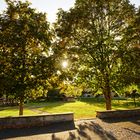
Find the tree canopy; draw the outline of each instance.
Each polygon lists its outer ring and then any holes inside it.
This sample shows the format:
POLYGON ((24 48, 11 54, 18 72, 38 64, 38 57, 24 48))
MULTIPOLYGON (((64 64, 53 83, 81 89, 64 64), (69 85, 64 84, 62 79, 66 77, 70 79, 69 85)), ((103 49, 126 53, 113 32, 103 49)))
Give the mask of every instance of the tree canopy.
POLYGON ((135 17, 135 8, 130 4, 128 0, 100 0, 102 1, 94 0, 76 0, 75 6, 68 11, 63 11, 61 8, 58 14, 58 18, 56 26, 56 31, 62 42, 63 40, 63 45, 70 56, 70 57, 78 55, 78 60, 72 65, 77 64, 77 68, 79 72, 79 77, 83 77, 84 79, 93 83, 98 89, 102 89, 104 95, 106 100, 106 109, 111 109, 111 93, 112 89, 116 86, 117 80, 120 73, 120 68, 122 64, 121 58, 125 53, 127 49, 129 44, 125 44, 124 38, 125 34, 127 28, 135 17))
POLYGON ((52 74, 53 68, 53 57, 50 52, 51 42, 52 38, 52 34, 50 28, 49 22, 47 22, 47 18, 45 13, 38 12, 34 9, 30 7, 30 3, 26 2, 7 0, 6 2, 8 7, 0 16, 0 50, 1 56, 0 66, 1 86, 5 87, 5 91, 9 89, 8 93, 13 94, 19 100, 20 104, 20 115, 24 114, 23 113, 23 109, 22 105, 26 96, 27 98, 29 93, 27 91, 37 87, 40 84, 45 83, 45 80, 52 74))
POLYGON ((26 98, 41 96, 40 95, 42 89, 46 93, 46 88, 50 90, 56 89, 66 93, 66 95, 70 96, 75 92, 75 96, 80 95, 82 86, 91 89, 95 92, 102 91, 106 101, 106 109, 111 110, 111 92, 120 88, 134 84, 132 83, 139 85, 140 76, 140 67, 139 63, 140 55, 140 24, 140 8, 136 9, 133 5, 130 4, 129 0, 76 0, 74 7, 66 11, 59 9, 56 23, 51 26, 47 19, 46 13, 38 12, 34 9, 30 7, 30 3, 28 1, 24 2, 15 0, 6 0, 7 9, 0 14, 0 85, 1 91, 0 96, 4 94, 7 96, 10 95, 14 96, 19 102, 19 114, 23 115, 23 103, 26 98))

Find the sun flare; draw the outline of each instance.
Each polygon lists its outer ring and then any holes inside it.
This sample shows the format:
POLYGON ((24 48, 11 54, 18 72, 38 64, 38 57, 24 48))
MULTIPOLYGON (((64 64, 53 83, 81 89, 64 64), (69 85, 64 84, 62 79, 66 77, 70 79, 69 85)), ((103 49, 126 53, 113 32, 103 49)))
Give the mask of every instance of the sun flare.
POLYGON ((68 60, 67 62, 66 60, 62 62, 62 66, 63 68, 67 68, 68 66, 68 60))

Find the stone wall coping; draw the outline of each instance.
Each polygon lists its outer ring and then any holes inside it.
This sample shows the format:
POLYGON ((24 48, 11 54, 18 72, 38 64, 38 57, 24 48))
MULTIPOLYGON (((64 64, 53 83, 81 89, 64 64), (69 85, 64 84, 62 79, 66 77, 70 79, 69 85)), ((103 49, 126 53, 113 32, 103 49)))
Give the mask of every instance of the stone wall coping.
POLYGON ((134 109, 120 110, 112 110, 100 111, 96 111, 96 117, 99 118, 103 119, 106 118, 127 118, 131 117, 140 116, 140 108, 136 108, 138 109, 134 109))
POLYGON ((74 113, 72 112, 67 112, 63 113, 56 113, 48 114, 34 115, 29 115, 25 116, 27 115, 23 116, 25 115, 21 116, 10 116, 4 117, 0 117, 0 119, 11 118, 24 118, 35 117, 39 117, 50 116, 54 116, 67 115, 72 115, 74 113))
POLYGON ((119 110, 106 110, 102 111, 98 110, 95 112, 105 113, 109 113, 110 112, 111 113, 116 112, 120 112, 129 111, 127 112, 132 111, 140 111, 140 108, 136 108, 138 109, 131 109, 119 110))
POLYGON ((46 114, 40 115, 24 116, 18 116, 4 117, 0 118, 0 131, 1 129, 16 128, 28 128, 32 127, 45 126, 56 123, 67 122, 73 122, 74 120, 74 114, 72 112, 68 112, 66 113, 62 113, 46 114))

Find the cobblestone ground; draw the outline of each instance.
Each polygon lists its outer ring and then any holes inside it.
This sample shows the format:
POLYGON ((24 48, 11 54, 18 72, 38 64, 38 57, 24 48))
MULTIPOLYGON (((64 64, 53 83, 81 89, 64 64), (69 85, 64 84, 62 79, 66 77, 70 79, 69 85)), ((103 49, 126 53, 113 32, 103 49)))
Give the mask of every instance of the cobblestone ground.
POLYGON ((136 117, 138 118, 120 119, 115 120, 117 119, 102 120, 98 119, 84 120, 75 121, 75 123, 65 123, 57 124, 49 126, 24 129, 17 129, 1 130, 0 133, 0 139, 7 140, 140 140, 140 117, 136 117))

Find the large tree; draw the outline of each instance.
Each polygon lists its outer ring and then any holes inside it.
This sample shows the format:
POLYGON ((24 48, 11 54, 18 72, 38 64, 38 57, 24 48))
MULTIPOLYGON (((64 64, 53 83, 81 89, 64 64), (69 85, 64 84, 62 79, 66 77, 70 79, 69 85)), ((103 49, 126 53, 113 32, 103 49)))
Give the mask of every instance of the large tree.
POLYGON ((135 8, 130 4, 128 0, 76 0, 75 6, 68 11, 64 11, 61 9, 58 14, 58 19, 56 25, 56 30, 59 37, 61 43, 60 46, 63 46, 68 53, 66 54, 70 55, 70 58, 75 57, 77 61, 76 62, 79 75, 84 76, 84 79, 88 79, 85 81, 91 81, 91 79, 98 89, 101 89, 106 101, 106 109, 109 110, 111 109, 111 89, 116 85, 118 72, 121 65, 121 58, 127 48, 124 43, 123 37, 125 30, 133 18, 135 14, 135 8))
POLYGON ((16 97, 19 101, 19 115, 23 115, 23 104, 26 97, 30 96, 28 91, 36 88, 41 85, 46 84, 47 79, 51 74, 53 69, 53 56, 51 52, 50 46, 51 44, 52 36, 49 24, 47 21, 46 14, 44 13, 36 12, 36 10, 30 7, 30 3, 18 1, 6 0, 7 5, 7 9, 0 15, 0 51, 1 55, 0 68, 1 83, 1 87, 7 87, 8 92, 16 97))

